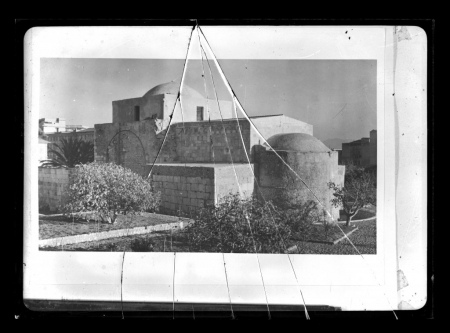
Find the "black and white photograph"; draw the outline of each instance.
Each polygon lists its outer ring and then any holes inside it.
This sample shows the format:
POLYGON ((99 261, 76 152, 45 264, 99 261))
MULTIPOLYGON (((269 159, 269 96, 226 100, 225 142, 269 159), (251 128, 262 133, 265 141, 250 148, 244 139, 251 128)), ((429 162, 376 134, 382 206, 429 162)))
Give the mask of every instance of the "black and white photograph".
POLYGON ((187 60, 157 59, 41 59, 41 78, 39 127, 41 151, 39 173, 39 233, 41 250, 88 251, 189 252, 335 254, 376 254, 377 60, 227 60, 215 59, 213 51, 207 52, 207 39, 202 42, 200 29, 190 35, 187 60), (189 59, 195 48, 201 56, 201 60, 189 59))
MULTIPOLYGON (((29 281, 28 300, 46 299, 84 301, 107 301, 136 306, 136 302, 180 303, 253 304, 265 306, 270 314, 270 305, 294 304, 303 306, 307 318, 307 304, 328 304, 347 310, 398 310, 396 229, 402 208, 419 226, 426 211, 426 194, 419 189, 410 204, 399 194, 399 181, 420 189, 427 165, 398 158, 398 124, 405 118, 393 111, 407 106, 395 98, 398 45, 418 40, 416 49, 424 48, 419 39, 423 32, 419 28, 335 26, 195 26, 134 27, 63 27, 35 28, 28 36, 35 47, 29 50, 34 75, 25 83, 33 88, 27 99, 32 112, 28 119, 29 177, 30 219, 24 229, 30 264, 38 270, 29 281), (52 276, 43 289, 41 281, 46 273, 52 276), (48 269, 36 268, 45 260, 48 269), (408 177, 419 170, 415 182, 408 177)), ((418 156, 426 153, 422 134, 414 142, 418 156)), ((416 243, 424 238, 423 231, 415 232, 416 243)), ((427 112, 418 108, 415 122, 427 112)), ((417 127, 416 134, 427 129, 417 127)), ((418 76, 413 79, 425 86, 418 76)))

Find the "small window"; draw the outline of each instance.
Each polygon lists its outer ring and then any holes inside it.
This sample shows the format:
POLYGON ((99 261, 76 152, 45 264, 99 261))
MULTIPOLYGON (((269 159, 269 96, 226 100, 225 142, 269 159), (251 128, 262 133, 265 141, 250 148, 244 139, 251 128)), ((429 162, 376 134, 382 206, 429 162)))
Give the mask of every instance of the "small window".
POLYGON ((198 106, 197 109, 197 121, 203 121, 204 119, 204 108, 202 106, 198 106))
POLYGON ((135 106, 134 109, 134 121, 139 121, 140 119, 140 108, 139 106, 135 106))

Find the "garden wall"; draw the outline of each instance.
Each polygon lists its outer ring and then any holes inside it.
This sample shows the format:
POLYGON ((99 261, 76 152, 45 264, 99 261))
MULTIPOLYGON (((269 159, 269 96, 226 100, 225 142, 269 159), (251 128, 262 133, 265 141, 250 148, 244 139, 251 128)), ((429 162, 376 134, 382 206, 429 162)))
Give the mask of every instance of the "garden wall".
MULTIPOLYGON (((199 211, 199 210, 207 205, 217 204, 220 198, 230 193, 239 193, 239 187, 244 197, 251 197, 253 193, 254 180, 252 172, 248 164, 236 164, 233 169, 233 165, 221 164, 160 164, 153 167, 152 174, 152 178, 155 191, 161 191, 161 201, 160 212, 166 214, 177 215, 179 211, 189 215, 199 211), (236 174, 239 181, 239 186, 236 180, 236 174)), ((148 173, 152 167, 148 164, 148 173)))
POLYGON ((64 202, 64 193, 69 183, 69 177, 72 171, 71 169, 57 168, 47 168, 39 167, 38 175, 39 207, 46 205, 48 205, 51 211, 56 211, 60 205, 64 202))

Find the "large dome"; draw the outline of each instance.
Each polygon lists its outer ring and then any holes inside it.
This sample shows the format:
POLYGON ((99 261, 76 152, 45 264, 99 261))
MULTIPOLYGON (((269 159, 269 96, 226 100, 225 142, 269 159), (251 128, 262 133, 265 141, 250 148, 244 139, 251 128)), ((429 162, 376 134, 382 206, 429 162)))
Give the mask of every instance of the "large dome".
MULTIPOLYGON (((171 81, 171 82, 158 85, 154 87, 146 93, 143 97, 156 96, 154 95, 168 94, 177 95, 180 88, 180 84, 179 82, 171 81)), ((182 91, 183 95, 189 96, 197 98, 204 98, 201 94, 192 88, 184 84, 182 91)))
POLYGON ((270 137, 267 141, 272 148, 276 150, 283 151, 313 152, 330 152, 330 149, 323 144, 320 140, 311 135, 303 133, 286 133, 282 134, 278 134, 270 137))

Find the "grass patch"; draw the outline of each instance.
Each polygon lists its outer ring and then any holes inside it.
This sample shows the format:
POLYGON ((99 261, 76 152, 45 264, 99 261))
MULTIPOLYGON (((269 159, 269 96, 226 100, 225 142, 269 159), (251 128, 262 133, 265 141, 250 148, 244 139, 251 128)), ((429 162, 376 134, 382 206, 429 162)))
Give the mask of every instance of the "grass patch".
POLYGON ((313 242, 324 243, 333 243, 343 237, 344 233, 348 234, 356 229, 352 226, 347 227, 344 225, 335 226, 329 225, 313 225, 311 235, 308 239, 304 239, 300 234, 293 235, 292 240, 297 241, 313 242))
MULTIPOLYGON (((376 216, 376 211, 374 207, 368 207, 366 208, 360 209, 356 215, 352 217, 352 221, 367 219, 376 216)), ((345 221, 346 219, 346 215, 344 211, 340 211, 340 221, 345 221)))
POLYGON ((295 241, 290 244, 290 246, 296 245, 298 251, 292 253, 309 254, 324 254, 347 255, 372 254, 377 254, 376 243, 376 220, 371 220, 358 223, 358 230, 350 235, 348 236, 349 240, 345 238, 337 244, 333 245, 324 244, 301 241, 295 241))
POLYGON ((182 232, 178 231, 171 234, 170 231, 156 231, 150 234, 129 236, 125 237, 114 238, 97 241, 65 245, 64 247, 47 247, 41 248, 41 250, 50 251, 88 251, 111 252, 190 252, 186 235, 182 232), (145 245, 150 245, 145 249, 145 245))
POLYGON ((140 215, 135 215, 127 216, 119 215, 115 223, 113 224, 104 223, 99 221, 76 218, 72 218, 61 216, 39 216, 39 239, 46 239, 84 234, 130 228, 170 223, 176 222, 179 219, 173 217, 160 214, 147 213, 143 213, 140 215))

